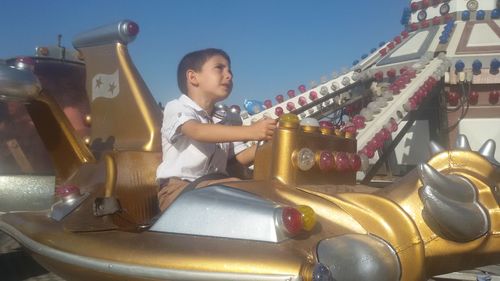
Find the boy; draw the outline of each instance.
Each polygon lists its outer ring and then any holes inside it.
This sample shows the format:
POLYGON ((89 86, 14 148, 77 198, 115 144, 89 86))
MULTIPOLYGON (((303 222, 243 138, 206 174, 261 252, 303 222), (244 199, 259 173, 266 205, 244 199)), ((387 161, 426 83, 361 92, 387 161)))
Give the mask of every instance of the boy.
MULTIPOLYGON (((235 151, 232 142, 238 141, 263 140, 271 140, 277 121, 269 119, 263 119, 250 126, 229 126, 217 124, 213 124, 212 115, 215 104, 227 98, 232 90, 232 75, 229 56, 223 51, 218 49, 206 49, 186 54, 179 64, 177 74, 179 88, 183 94, 177 99, 166 104, 161 132, 162 138, 163 160, 157 170, 157 178, 160 185, 158 196, 161 211, 168 207, 189 183, 204 175, 215 173, 226 173, 226 166, 229 156, 235 155, 236 160, 244 165, 248 165, 253 161, 256 149, 255 145, 243 151, 235 151)), ((200 182, 197 187, 206 186, 213 183, 238 180, 234 177, 221 180, 200 182)))

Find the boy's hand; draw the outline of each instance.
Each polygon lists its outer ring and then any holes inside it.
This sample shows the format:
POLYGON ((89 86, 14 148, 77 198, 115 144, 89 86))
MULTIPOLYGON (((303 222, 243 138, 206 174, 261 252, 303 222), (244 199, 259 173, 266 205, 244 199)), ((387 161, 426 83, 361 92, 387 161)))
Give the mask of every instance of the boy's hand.
POLYGON ((264 118, 249 126, 252 132, 252 139, 257 141, 264 140, 271 140, 275 129, 276 129, 276 125, 277 121, 273 119, 265 118, 264 118))

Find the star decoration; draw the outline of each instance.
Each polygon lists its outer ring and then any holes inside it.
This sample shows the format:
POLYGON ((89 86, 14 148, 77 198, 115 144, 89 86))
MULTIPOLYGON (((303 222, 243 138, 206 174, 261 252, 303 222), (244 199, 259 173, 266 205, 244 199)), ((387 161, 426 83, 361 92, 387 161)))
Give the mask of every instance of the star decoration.
POLYGON ((100 88, 100 87, 103 83, 101 79, 101 77, 99 77, 96 81, 96 88, 100 88))
POLYGON ((109 88, 108 91, 112 93, 112 95, 114 91, 116 87, 116 86, 114 82, 113 82, 109 84, 109 88))

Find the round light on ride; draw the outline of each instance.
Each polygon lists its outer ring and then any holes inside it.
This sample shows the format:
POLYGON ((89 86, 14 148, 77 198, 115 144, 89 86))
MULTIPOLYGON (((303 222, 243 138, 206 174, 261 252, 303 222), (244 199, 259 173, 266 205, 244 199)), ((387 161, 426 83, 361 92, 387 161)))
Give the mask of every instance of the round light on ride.
POLYGON ((318 94, 314 91, 311 91, 309 94, 309 98, 313 101, 317 99, 318 98, 318 94))
POLYGON ((277 95, 275 98, 278 103, 282 103, 284 100, 284 99, 283 95, 279 94, 281 95, 277 95))
POLYGON ((470 12, 468 11, 463 11, 461 17, 463 21, 468 21, 470 18, 470 12))
POLYGON ((272 101, 268 99, 264 101, 264 106, 268 109, 272 107, 272 101))
POLYGON ((321 263, 317 263, 314 267, 313 272, 312 281, 332 281, 336 279, 333 279, 332 273, 329 268, 321 263))
POLYGON ((130 36, 136 36, 139 32, 139 25, 137 23, 133 22, 128 22, 125 28, 126 33, 130 36))
POLYGON ((287 103, 286 107, 288 111, 292 111, 296 109, 295 106, 296 105, 292 102, 287 102, 287 103))
POLYGON ((464 70, 465 66, 464 62, 462 60, 458 60, 455 64, 455 68, 456 72, 462 72, 464 70))
POLYGON ((482 63, 480 60, 477 59, 473 61, 472 66, 473 72, 476 76, 477 75, 481 73, 482 63))
POLYGON ((328 88, 326 86, 322 86, 320 90, 320 94, 323 96, 328 94, 328 88))
POLYGON ((309 118, 305 118, 300 121, 300 126, 314 127, 318 127, 320 126, 318 120, 314 118, 308 117, 309 118))
POLYGON ((30 57, 18 57, 17 59, 16 57, 15 65, 16 69, 21 70, 28 70, 33 71, 34 69, 35 64, 35 60, 30 57))
POLYGON ((349 154, 348 157, 349 157, 349 161, 350 167, 352 171, 359 171, 361 167, 361 159, 359 155, 357 154, 349 154))
POLYGON ((334 124, 332 122, 328 121, 319 121, 320 129, 321 134, 325 135, 329 135, 332 134, 334 128, 334 124))
POLYGON ((306 91, 306 86, 304 85, 300 85, 298 88, 300 92, 301 93, 305 93, 306 91))
POLYGON ((334 159, 333 153, 329 151, 321 151, 316 154, 316 161, 320 170, 323 172, 327 172, 333 169, 334 167, 335 160, 334 159))
POLYGON ((287 96, 288 94, 289 98, 291 98, 295 97, 295 91, 294 90, 290 90, 288 91, 287 92, 287 96))
POLYGON ((281 115, 279 119, 279 127, 282 128, 297 128, 299 125, 300 121, 297 115, 290 113, 286 113, 288 114, 281 115))
POLYGON ((336 152, 334 157, 335 161, 335 166, 337 171, 341 172, 345 172, 350 170, 350 166, 349 159, 346 153, 344 152, 336 152))
POLYGON ((315 162, 315 155, 313 151, 311 149, 307 148, 303 148, 298 151, 292 156, 294 159, 293 163, 302 171, 307 171, 311 169, 314 166, 315 162))
POLYGON ((302 228, 307 231, 310 231, 315 227, 316 223, 316 216, 314 210, 310 207, 306 205, 299 205, 298 207, 297 205, 297 210, 301 213, 302 223, 302 228))
POLYGON ((290 236, 294 236, 298 234, 302 230, 303 226, 302 221, 302 215, 297 209, 290 207, 283 207, 282 210, 282 214, 281 218, 284 228, 284 229, 290 236))
POLYGON ((278 106, 278 107, 275 108, 275 115, 279 117, 284 114, 283 108, 282 108, 278 106))

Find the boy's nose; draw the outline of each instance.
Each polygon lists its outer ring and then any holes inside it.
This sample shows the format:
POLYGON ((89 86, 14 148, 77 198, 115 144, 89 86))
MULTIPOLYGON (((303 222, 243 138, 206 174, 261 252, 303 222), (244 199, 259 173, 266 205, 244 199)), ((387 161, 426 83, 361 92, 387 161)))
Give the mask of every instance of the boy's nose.
POLYGON ((225 75, 225 78, 228 80, 232 80, 233 75, 232 74, 230 71, 227 71, 225 75))

